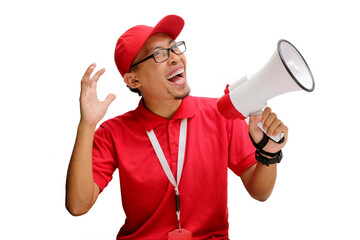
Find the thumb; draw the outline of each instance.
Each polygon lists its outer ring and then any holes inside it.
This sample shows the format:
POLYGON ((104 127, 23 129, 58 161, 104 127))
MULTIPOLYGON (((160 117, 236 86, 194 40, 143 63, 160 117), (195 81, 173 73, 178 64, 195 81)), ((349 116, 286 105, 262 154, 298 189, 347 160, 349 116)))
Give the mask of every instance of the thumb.
POLYGON ((104 101, 104 102, 107 107, 115 100, 116 96, 113 94, 109 94, 104 101))
POLYGON ((262 115, 251 115, 249 119, 249 131, 252 132, 257 128, 258 128, 258 123, 261 122, 262 118, 262 115))

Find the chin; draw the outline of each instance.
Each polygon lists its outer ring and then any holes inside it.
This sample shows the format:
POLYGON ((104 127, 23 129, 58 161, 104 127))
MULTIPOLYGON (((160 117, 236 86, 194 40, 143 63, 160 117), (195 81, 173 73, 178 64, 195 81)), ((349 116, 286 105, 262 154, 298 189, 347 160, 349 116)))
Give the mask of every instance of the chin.
POLYGON ((183 99, 189 95, 190 93, 190 88, 188 87, 186 91, 186 92, 181 93, 174 95, 174 99, 179 100, 179 99, 183 99))

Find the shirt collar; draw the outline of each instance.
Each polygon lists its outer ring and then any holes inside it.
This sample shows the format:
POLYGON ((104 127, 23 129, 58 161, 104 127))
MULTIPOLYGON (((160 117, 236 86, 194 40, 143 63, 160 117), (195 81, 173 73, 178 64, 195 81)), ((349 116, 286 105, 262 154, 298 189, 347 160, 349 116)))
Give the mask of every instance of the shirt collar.
POLYGON ((192 104, 193 100, 193 96, 187 96, 182 100, 181 104, 171 120, 169 120, 165 118, 159 116, 150 111, 146 108, 145 107, 143 103, 143 99, 141 99, 138 106, 135 110, 135 119, 147 130, 145 131, 150 131, 159 125, 163 124, 167 124, 169 121, 177 119, 190 118, 192 118, 195 114, 195 109, 196 111, 194 104, 192 104))

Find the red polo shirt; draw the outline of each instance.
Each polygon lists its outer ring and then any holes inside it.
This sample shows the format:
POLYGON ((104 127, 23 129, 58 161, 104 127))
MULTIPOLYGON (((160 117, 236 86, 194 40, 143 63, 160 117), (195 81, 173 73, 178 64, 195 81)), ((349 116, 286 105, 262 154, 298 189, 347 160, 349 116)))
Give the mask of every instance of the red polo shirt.
POLYGON ((126 215, 126 219, 118 234, 117 239, 151 239, 158 240, 167 239, 167 234, 178 227, 176 216, 175 197, 174 187, 167 178, 148 137, 146 131, 154 130, 156 135, 175 178, 176 176, 180 123, 182 118, 188 118, 187 136, 184 166, 179 187, 180 197, 181 221, 182 227, 192 232, 194 239, 228 239, 227 179, 228 168, 238 175, 256 162, 254 155, 255 150, 248 136, 248 127, 245 121, 240 120, 228 121, 220 115, 216 107, 217 99, 203 98, 188 96, 182 102, 179 108, 171 120, 164 119, 147 110, 140 101, 138 108, 125 114, 106 121, 98 129, 95 134, 93 152, 93 170, 94 180, 99 186, 102 191, 112 178, 113 173, 117 167, 119 172, 123 208, 126 215))

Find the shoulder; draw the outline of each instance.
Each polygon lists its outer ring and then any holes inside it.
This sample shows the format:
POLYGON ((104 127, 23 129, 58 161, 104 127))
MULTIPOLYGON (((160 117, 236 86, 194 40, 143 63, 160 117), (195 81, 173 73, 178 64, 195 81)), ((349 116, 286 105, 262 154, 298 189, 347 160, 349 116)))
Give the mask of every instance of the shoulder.
POLYGON ((109 119, 105 121, 100 125, 99 129, 102 128, 109 132, 118 131, 133 125, 135 121, 134 112, 134 110, 128 112, 109 119))
POLYGON ((191 101, 195 103, 203 104, 207 105, 208 104, 213 105, 217 103, 218 99, 218 98, 203 97, 195 96, 189 96, 190 101, 191 101))
POLYGON ((232 130, 233 128, 237 129, 239 128, 243 129, 247 129, 248 126, 246 121, 244 120, 239 119, 229 120, 222 116, 217 107, 218 98, 200 97, 195 97, 191 96, 191 104, 195 105, 196 111, 196 115, 201 118, 203 118, 207 121, 211 121, 218 125, 223 125, 227 126, 228 130, 232 130))
POLYGON ((189 103, 190 103, 198 109, 208 108, 217 109, 217 104, 218 98, 200 97, 193 96, 189 96, 189 103))
POLYGON ((217 109, 217 104, 218 98, 200 97, 189 96, 188 102, 194 109, 197 114, 203 114, 210 115, 213 117, 219 117, 221 116, 217 109))

